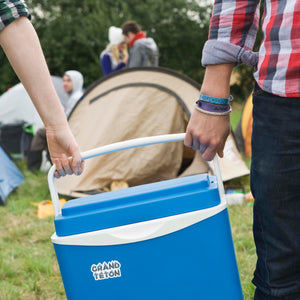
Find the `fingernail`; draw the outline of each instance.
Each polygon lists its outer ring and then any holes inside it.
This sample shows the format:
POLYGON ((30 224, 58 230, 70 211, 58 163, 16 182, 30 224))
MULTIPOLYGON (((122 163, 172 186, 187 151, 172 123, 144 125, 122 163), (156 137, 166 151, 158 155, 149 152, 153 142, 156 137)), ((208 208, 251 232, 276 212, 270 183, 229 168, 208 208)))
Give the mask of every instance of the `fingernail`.
POLYGON ((83 170, 81 170, 83 169, 79 166, 76 171, 76 175, 81 175, 83 170))

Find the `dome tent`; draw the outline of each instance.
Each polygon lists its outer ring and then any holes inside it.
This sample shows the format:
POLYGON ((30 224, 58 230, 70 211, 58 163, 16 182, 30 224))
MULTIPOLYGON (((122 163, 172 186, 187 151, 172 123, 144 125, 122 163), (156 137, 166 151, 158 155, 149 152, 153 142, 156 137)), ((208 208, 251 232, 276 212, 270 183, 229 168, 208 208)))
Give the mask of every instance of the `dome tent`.
MULTIPOLYGON (((26 132, 31 135, 36 133, 37 130, 44 127, 43 123, 30 98, 22 83, 18 83, 0 96, 0 140, 10 154, 14 156, 22 156, 29 145, 25 145, 28 141, 24 142, 26 136, 26 132)), ((61 77, 55 76, 51 76, 52 81, 56 91, 61 101, 64 106, 68 98, 68 97, 63 88, 63 81, 61 77)))
MULTIPOLYGON (((200 85, 188 77, 169 69, 148 67, 150 68, 134 68, 122 70, 111 74, 98 80, 87 89, 82 99, 74 109, 69 118, 70 127, 82 151, 125 140, 141 137, 184 132, 189 118, 199 94, 200 85)), ((199 154, 177 142, 150 146, 113 153, 91 159, 85 162, 85 172, 80 176, 67 176, 56 181, 58 193, 71 196, 83 196, 93 190, 98 190, 110 185, 112 181, 123 180, 132 186, 194 174, 207 172, 213 165, 204 161, 199 154), (183 168, 183 162, 188 161, 188 166, 183 168)), ((244 175, 249 174, 249 170, 243 162, 235 146, 232 135, 225 145, 225 158, 220 160, 223 180, 227 180, 244 175)))
POLYGON ((0 144, 0 205, 5 205, 7 196, 14 190, 22 183, 24 182, 24 178, 23 176, 11 159, 9 155, 1 143, 0 144))

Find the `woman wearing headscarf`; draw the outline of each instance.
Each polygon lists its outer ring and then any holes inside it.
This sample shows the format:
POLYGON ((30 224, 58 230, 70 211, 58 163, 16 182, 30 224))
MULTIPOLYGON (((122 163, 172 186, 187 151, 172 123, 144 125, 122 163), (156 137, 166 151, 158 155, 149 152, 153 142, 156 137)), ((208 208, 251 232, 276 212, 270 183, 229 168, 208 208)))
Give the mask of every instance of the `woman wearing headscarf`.
POLYGON ((64 73, 63 80, 63 86, 65 91, 69 96, 69 97, 65 106, 65 113, 68 118, 70 114, 77 103, 81 98, 84 92, 83 85, 84 82, 83 75, 79 72, 75 70, 69 70, 64 73))
POLYGON ((122 29, 117 27, 111 26, 108 33, 109 43, 105 50, 103 50, 100 56, 100 61, 103 73, 104 76, 121 69, 124 68, 127 63, 128 59, 128 54, 126 44, 122 33, 122 29))

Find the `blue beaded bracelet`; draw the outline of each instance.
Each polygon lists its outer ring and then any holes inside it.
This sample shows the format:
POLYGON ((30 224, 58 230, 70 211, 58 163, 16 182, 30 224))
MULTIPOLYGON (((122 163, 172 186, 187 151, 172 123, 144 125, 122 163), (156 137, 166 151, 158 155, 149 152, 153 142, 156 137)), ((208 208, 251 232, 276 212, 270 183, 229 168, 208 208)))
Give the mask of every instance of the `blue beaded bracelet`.
POLYGON ((202 94, 200 94, 199 100, 210 103, 214 104, 227 105, 228 105, 231 100, 232 102, 232 98, 233 99, 231 95, 229 95, 229 98, 218 98, 209 96, 202 94))

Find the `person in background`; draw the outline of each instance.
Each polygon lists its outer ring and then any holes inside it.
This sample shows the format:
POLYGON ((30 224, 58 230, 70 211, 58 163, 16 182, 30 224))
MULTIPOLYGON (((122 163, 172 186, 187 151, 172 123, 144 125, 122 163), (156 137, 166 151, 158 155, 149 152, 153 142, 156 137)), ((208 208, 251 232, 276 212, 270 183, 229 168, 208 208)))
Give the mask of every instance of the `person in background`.
POLYGON ((2 0, 0 3, 0 44, 6 55, 12 67, 27 91, 39 114, 45 126, 50 155, 52 161, 56 166, 55 177, 58 178, 65 175, 74 173, 78 175, 82 173, 83 169, 83 162, 80 155, 80 150, 70 129, 62 106, 53 85, 46 61, 36 32, 30 21, 30 13, 24 1, 19 0, 2 0))
POLYGON ((109 43, 105 50, 103 50, 100 56, 100 61, 103 73, 103 75, 107 75, 123 68, 126 66, 128 59, 128 55, 127 48, 121 28, 116 28, 118 27, 111 26, 108 33, 109 43))
MULTIPOLYGON (((79 72, 75 70, 69 70, 64 73, 63 78, 63 85, 64 91, 70 96, 65 104, 65 112, 67 119, 69 116, 73 109, 81 98, 84 92, 83 87, 84 80, 83 75, 79 72)), ((27 160, 27 166, 30 171, 39 170, 41 166, 42 162, 42 155, 43 151, 46 151, 49 160, 48 153, 48 146, 46 136, 46 128, 40 128, 33 137, 31 142, 30 149, 27 160)))
POLYGON ((126 21, 122 26, 122 30, 125 40, 129 47, 129 59, 127 65, 128 68, 137 67, 145 67, 158 66, 159 62, 159 50, 153 38, 147 37, 145 33, 141 30, 140 26, 134 21, 126 21))
POLYGON ((292 0, 277 1, 265 0, 261 28, 264 36, 258 53, 252 51, 260 22, 260 0, 244 1, 239 0, 231 1, 219 0, 214 2, 208 40, 203 48, 202 63, 206 68, 199 99, 187 127, 185 145, 200 151, 204 160, 211 160, 217 153, 222 157, 226 139, 230 131, 230 75, 235 64, 244 63, 254 67, 255 85, 253 95, 253 119, 251 173, 251 188, 254 198, 253 221, 253 234, 256 247, 257 259, 253 282, 256 287, 254 300, 300 300, 300 193, 299 189, 300 167, 300 47, 299 39, 300 33, 300 1, 292 0))
POLYGON ((63 86, 64 90, 69 96, 69 97, 65 105, 65 113, 67 118, 68 118, 73 109, 81 98, 84 92, 83 86, 84 82, 84 80, 83 76, 79 71, 73 70, 69 70, 64 73, 63 78, 63 86))

